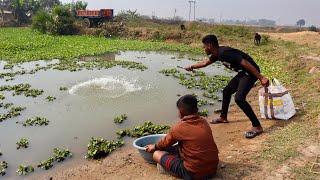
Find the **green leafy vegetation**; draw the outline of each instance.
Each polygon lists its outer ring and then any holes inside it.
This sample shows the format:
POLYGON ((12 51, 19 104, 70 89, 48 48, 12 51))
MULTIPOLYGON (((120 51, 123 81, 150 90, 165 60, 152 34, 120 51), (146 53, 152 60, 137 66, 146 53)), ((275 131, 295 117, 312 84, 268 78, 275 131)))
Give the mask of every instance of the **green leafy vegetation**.
POLYGON ((67 59, 71 59, 83 56, 93 56, 107 53, 130 50, 149 51, 158 51, 162 50, 167 51, 176 51, 192 53, 202 53, 201 49, 195 49, 186 45, 180 44, 171 44, 159 42, 153 42, 133 40, 106 39, 101 37, 83 36, 54 36, 46 35, 35 32, 28 28, 0 28, 0 59, 6 60, 10 62, 22 62, 36 60, 67 59))
POLYGON ((0 100, 4 100, 5 98, 6 97, 2 94, 0 94, 0 100))
POLYGON ((62 91, 67 91, 69 89, 66 87, 60 87, 59 90, 62 91))
POLYGON ((74 16, 72 16, 70 9, 68 6, 61 5, 57 5, 51 10, 53 11, 40 11, 33 17, 32 24, 32 28, 42 33, 46 33, 56 35, 70 35, 75 34, 79 31, 78 30, 75 26, 75 20, 76 20, 74 16))
POLYGON ((122 114, 122 115, 115 117, 114 120, 115 123, 120 124, 124 122, 126 119, 127 121, 127 117, 128 118, 126 114, 122 114))
POLYGON ((6 170, 8 167, 8 163, 5 161, 1 161, 0 164, 0 175, 3 176, 6 174, 6 170))
POLYGON ((219 89, 221 89, 227 85, 231 78, 226 76, 209 76, 204 73, 205 72, 199 71, 195 71, 195 73, 183 73, 178 70, 175 68, 171 69, 164 69, 159 72, 167 76, 171 76, 175 78, 179 79, 179 83, 189 89, 198 89, 204 91, 202 96, 213 99, 218 99, 217 95, 216 94, 219 89))
POLYGON ((37 166, 37 167, 47 170, 53 167, 53 165, 54 161, 55 161, 53 157, 51 157, 46 160, 40 162, 37 166))
POLYGON ((118 137, 121 138, 126 136, 133 137, 139 137, 148 135, 153 134, 161 134, 165 133, 169 128, 170 130, 170 126, 164 125, 158 125, 151 123, 153 122, 148 121, 144 123, 144 124, 133 127, 135 128, 129 129, 121 130, 117 132, 118 137))
POLYGON ((102 138, 91 138, 90 143, 89 141, 88 148, 86 158, 93 159, 99 159, 108 155, 113 151, 120 147, 124 145, 124 141, 120 140, 121 141, 109 141, 102 138))
POLYGON ((4 114, 0 114, 0 122, 1 122, 8 119, 22 115, 21 114, 20 112, 26 109, 25 107, 12 107, 8 113, 4 114))
POLYGON ((26 138, 22 138, 16 143, 17 145, 17 149, 24 148, 28 148, 29 144, 29 140, 26 138))
POLYGON ((30 84, 17 84, 17 85, 10 86, 12 85, 6 85, 0 86, 0 91, 14 91, 13 96, 15 95, 19 95, 23 94, 27 97, 36 97, 40 95, 44 92, 43 90, 33 89, 32 89, 30 84))
POLYGON ((68 150, 66 149, 62 149, 54 148, 53 153, 53 157, 57 162, 61 162, 65 160, 66 158, 71 157, 72 157, 72 153, 68 150))
POLYGON ((52 101, 56 100, 56 97, 51 96, 47 96, 49 97, 46 97, 46 99, 48 102, 52 102, 52 101))
POLYGON ((46 126, 48 125, 50 121, 43 117, 36 117, 35 118, 31 118, 27 119, 24 123, 23 121, 22 124, 24 126, 46 126))
POLYGON ((210 104, 209 103, 207 100, 203 99, 197 98, 198 102, 197 104, 199 108, 200 107, 210 104))
POLYGON ((34 172, 34 170, 33 166, 29 165, 27 166, 23 165, 19 165, 19 166, 16 172, 19 176, 24 176, 29 174, 33 172, 34 172))
POLYGON ((200 111, 197 113, 201 116, 207 117, 209 114, 209 113, 208 109, 205 109, 200 111))
POLYGON ((53 156, 49 158, 46 160, 40 162, 37 166, 38 167, 47 170, 53 167, 53 163, 56 161, 57 162, 61 162, 68 158, 72 157, 72 153, 67 149, 63 149, 55 148, 53 150, 53 156))

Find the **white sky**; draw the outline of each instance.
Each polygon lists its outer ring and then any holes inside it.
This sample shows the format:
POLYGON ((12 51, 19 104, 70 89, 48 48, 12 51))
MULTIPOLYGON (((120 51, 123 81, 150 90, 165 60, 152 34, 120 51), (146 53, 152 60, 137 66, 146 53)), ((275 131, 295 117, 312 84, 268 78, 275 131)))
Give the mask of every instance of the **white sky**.
MULTIPOLYGON (((213 18, 217 21, 220 21, 220 16, 224 19, 235 19, 244 20, 265 18, 275 20, 279 24, 294 25, 298 19, 304 18, 308 26, 313 24, 319 26, 320 26, 320 0, 197 0, 196 7, 196 17, 213 18)), ((188 0, 84 0, 89 3, 88 8, 90 9, 111 8, 115 9, 115 12, 119 12, 120 10, 137 9, 140 14, 149 15, 151 16, 154 11, 157 17, 173 17, 174 13, 174 9, 177 9, 177 15, 182 17, 188 20, 189 9, 188 0)), ((70 2, 73 0, 62 0, 62 2, 70 2)))

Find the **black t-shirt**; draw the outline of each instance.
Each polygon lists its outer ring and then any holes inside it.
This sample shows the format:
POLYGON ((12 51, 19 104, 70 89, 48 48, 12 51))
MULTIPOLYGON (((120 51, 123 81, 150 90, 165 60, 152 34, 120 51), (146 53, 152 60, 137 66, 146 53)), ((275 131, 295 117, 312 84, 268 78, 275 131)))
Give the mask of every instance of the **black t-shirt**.
MULTIPOLYGON (((223 46, 219 47, 219 53, 217 61, 220 61, 221 61, 224 66, 234 71, 239 72, 243 72, 247 74, 252 74, 249 72, 240 64, 243 59, 247 60, 251 65, 253 65, 260 73, 260 69, 259 67, 251 57, 247 54, 237 49, 236 49, 229 47, 228 47, 223 46)), ((216 60, 211 57, 210 58, 211 61, 216 61, 216 60)))

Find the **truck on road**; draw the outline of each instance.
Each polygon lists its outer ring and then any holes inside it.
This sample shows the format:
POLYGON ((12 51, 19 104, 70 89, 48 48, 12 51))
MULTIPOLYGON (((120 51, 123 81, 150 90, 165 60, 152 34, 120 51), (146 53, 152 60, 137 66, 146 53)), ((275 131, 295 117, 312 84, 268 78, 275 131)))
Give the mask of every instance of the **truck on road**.
POLYGON ((77 17, 83 19, 85 25, 90 28, 91 27, 95 27, 103 23, 104 22, 110 21, 113 19, 114 15, 114 10, 112 9, 101 9, 99 10, 77 10, 77 14, 76 12, 77 17))

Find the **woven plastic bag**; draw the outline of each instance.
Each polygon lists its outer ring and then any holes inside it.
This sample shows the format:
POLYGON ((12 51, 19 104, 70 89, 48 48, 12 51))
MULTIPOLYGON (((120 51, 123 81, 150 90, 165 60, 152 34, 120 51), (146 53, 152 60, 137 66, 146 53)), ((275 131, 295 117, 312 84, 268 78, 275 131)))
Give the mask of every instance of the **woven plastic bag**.
POLYGON ((259 91, 259 102, 261 117, 265 119, 273 119, 288 120, 296 114, 296 110, 291 96, 287 89, 276 79, 273 79, 269 87, 267 88, 261 88, 259 91))

